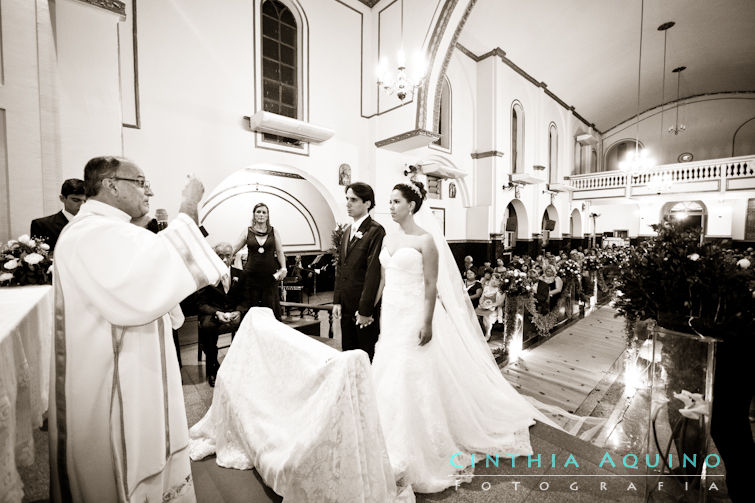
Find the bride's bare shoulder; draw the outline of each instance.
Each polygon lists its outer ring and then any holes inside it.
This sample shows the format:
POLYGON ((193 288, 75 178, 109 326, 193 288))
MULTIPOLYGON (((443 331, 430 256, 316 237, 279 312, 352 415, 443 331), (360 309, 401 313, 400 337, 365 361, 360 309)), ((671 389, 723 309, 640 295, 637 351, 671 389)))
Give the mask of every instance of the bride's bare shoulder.
POLYGON ((422 234, 418 236, 423 251, 433 251, 436 249, 432 235, 426 231, 422 230, 422 234))

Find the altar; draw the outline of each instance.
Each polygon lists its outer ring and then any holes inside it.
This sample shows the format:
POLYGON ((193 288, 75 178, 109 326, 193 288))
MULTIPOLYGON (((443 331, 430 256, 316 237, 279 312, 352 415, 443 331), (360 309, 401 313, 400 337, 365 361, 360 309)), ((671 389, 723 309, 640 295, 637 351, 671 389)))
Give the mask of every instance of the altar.
POLYGON ((0 288, 0 495, 4 496, 4 501, 22 501, 23 488, 16 466, 30 466, 34 461, 33 429, 42 426, 44 412, 48 407, 51 343, 54 329, 53 316, 53 289, 48 285, 0 288))

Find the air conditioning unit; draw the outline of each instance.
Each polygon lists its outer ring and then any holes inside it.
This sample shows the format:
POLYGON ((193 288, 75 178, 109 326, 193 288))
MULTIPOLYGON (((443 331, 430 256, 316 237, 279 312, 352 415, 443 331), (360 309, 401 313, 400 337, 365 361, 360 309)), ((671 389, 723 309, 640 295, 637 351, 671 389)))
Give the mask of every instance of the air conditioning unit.
POLYGON ((517 218, 515 217, 511 217, 507 219, 506 224, 505 230, 508 231, 516 231, 518 227, 517 224, 517 218))
POLYGON ((544 222, 543 229, 549 231, 554 231, 556 222, 553 220, 545 220, 544 222))
POLYGON ((292 118, 264 111, 257 111, 249 120, 250 128, 254 131, 277 135, 312 143, 319 143, 328 140, 334 135, 335 131, 319 126, 315 125, 292 118))

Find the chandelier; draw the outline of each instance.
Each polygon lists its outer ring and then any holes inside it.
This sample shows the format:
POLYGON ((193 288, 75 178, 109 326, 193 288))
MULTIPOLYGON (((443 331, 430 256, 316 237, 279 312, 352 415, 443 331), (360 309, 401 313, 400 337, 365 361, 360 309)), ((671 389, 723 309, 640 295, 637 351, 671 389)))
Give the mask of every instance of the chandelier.
POLYGON ((377 84, 388 94, 395 94, 399 100, 403 102, 407 98, 411 99, 416 91, 421 85, 424 78, 426 64, 423 56, 420 50, 416 52, 412 63, 411 72, 407 70, 406 58, 403 47, 404 2, 401 0, 401 40, 401 45, 397 55, 397 69, 394 75, 390 70, 387 57, 382 58, 377 68, 377 84))
POLYGON ((639 149, 637 145, 634 151, 630 151, 623 160, 619 161, 619 169, 624 172, 631 173, 639 173, 644 172, 656 166, 656 160, 649 156, 649 151, 643 148, 639 149))
POLYGON ((681 72, 687 68, 686 66, 682 66, 675 68, 671 71, 677 74, 677 87, 676 112, 676 116, 675 125, 668 128, 668 132, 677 135, 685 131, 686 131, 686 125, 682 123, 679 123, 679 107, 680 85, 680 80, 681 72))
POLYGON ((640 149, 639 134, 640 112, 641 80, 642 47, 643 35, 644 7, 644 0, 641 4, 640 29, 639 51, 638 70, 636 129, 635 148, 634 152, 628 152, 626 157, 619 162, 619 169, 624 172, 636 174, 647 170, 655 166, 655 160, 650 157, 647 149, 640 149))

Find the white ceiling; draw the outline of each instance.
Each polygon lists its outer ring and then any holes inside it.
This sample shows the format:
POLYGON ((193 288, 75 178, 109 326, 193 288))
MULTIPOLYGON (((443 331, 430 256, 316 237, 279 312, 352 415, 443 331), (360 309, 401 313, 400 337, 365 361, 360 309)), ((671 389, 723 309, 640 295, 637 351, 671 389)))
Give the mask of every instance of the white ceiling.
MULTIPOLYGON (((539 81, 544 81, 550 90, 603 132, 637 113, 637 87, 640 38, 640 22, 641 0, 477 0, 458 41, 478 56, 499 46, 509 59, 539 81)), ((676 98, 676 75, 670 71, 677 66, 688 66, 681 76, 681 98, 708 93, 740 91, 755 92, 755 0, 645 0, 642 44, 641 91, 640 109, 645 110, 676 98), (677 23, 667 33, 665 93, 661 93, 664 35, 656 28, 667 20, 677 23)))

